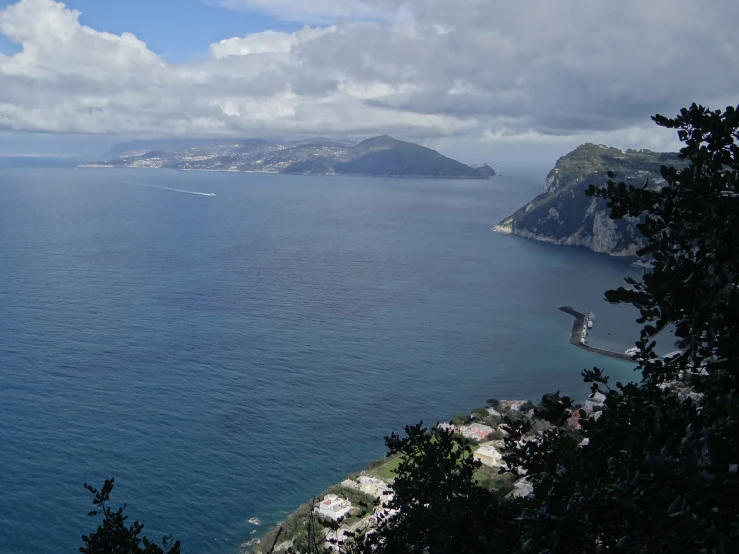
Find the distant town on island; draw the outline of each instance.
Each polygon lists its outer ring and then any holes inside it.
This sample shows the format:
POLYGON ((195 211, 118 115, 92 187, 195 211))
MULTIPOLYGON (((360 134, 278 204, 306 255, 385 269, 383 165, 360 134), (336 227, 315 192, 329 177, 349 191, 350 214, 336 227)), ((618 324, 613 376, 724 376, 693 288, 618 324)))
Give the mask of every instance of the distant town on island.
POLYGON ((497 174, 490 164, 466 165, 423 146, 382 135, 358 143, 322 137, 288 142, 254 139, 210 141, 185 139, 140 141, 120 144, 107 153, 104 161, 84 164, 80 167, 116 167, 163 168, 187 170, 284 173, 309 175, 350 174, 397 177, 416 177, 470 179, 487 179, 497 174))

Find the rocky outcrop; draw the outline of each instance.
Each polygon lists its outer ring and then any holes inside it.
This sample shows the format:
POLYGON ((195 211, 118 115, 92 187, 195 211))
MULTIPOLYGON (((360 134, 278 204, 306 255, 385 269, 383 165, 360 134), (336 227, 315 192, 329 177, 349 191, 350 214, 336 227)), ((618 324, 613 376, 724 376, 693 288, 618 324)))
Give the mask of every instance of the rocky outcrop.
POLYGON ((665 183, 658 171, 662 165, 682 166, 686 163, 673 153, 658 153, 646 150, 621 150, 601 145, 585 144, 559 159, 546 178, 544 192, 496 226, 494 230, 505 233, 561 245, 584 247, 597 252, 615 256, 636 256, 637 251, 643 246, 644 240, 637 226, 639 220, 631 218, 615 221, 611 219, 605 201, 586 196, 585 191, 591 183, 597 186, 605 185, 608 180, 607 172, 612 171, 616 173, 616 180, 636 185, 660 186, 665 183))

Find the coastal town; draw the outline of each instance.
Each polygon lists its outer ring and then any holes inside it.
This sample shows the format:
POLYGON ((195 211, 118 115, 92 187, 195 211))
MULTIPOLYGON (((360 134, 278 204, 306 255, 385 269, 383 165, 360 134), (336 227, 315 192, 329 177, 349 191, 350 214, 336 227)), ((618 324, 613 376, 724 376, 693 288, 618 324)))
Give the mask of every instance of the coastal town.
MULTIPOLYGON (((344 544, 360 533, 371 534, 383 521, 398 514, 391 506, 395 471, 400 461, 400 457, 390 457, 372 464, 366 470, 350 476, 340 483, 329 488, 312 501, 301 506, 262 538, 253 538, 240 546, 256 553, 300 551, 301 540, 305 539, 310 522, 318 520, 322 535, 323 548, 328 552, 342 552, 344 544)), ((526 497, 532 493, 534 485, 524 477, 515 479, 504 461, 506 451, 505 438, 508 434, 505 421, 525 418, 532 422, 532 430, 521 441, 537 440, 537 436, 550 427, 549 423, 536 418, 533 402, 523 400, 503 400, 489 399, 487 407, 474 409, 469 415, 456 415, 448 422, 436 424, 439 428, 456 433, 470 441, 474 459, 481 463, 475 477, 480 485, 510 497, 526 497)), ((586 418, 598 418, 605 405, 606 396, 597 392, 589 395, 568 420, 566 425, 576 432, 580 427, 580 411, 584 412, 586 418)))

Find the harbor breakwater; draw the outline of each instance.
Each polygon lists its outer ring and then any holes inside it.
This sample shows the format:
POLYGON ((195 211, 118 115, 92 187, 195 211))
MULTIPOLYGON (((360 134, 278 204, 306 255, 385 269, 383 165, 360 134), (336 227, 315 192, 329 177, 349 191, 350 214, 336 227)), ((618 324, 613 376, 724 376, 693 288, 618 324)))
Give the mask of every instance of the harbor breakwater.
POLYGON ((573 345, 587 351, 606 356, 623 360, 632 361, 633 357, 628 354, 588 345, 585 341, 587 333, 587 320, 588 314, 579 311, 571 307, 560 307, 559 309, 564 312, 575 317, 575 321, 572 328, 569 341, 573 345))

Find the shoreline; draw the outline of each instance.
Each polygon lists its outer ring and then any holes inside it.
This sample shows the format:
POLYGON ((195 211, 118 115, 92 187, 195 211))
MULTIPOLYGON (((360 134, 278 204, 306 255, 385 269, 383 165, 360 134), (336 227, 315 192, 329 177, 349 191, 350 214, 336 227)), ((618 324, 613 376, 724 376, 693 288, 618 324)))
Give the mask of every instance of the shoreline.
POLYGON ((567 244, 559 240, 534 234, 528 232, 524 233, 516 232, 512 228, 503 226, 499 224, 490 228, 491 231, 502 234, 521 238, 558 246, 573 248, 578 248, 613 259, 626 261, 635 267, 642 268, 647 266, 641 265, 635 265, 642 263, 640 257, 629 254, 624 254, 603 252, 599 252, 588 247, 578 244, 567 244))
MULTIPOLYGON (((367 530, 373 528, 380 519, 393 516, 393 512, 383 507, 383 498, 392 498, 392 484, 394 480, 394 471, 401 459, 401 455, 390 455, 372 462, 362 470, 348 474, 344 480, 330 486, 285 515, 285 519, 272 526, 263 534, 257 533, 240 545, 240 553, 267 554, 274 547, 274 553, 283 552, 293 545, 295 528, 300 526, 301 521, 308 518, 315 503, 321 502, 327 494, 346 495, 356 494, 357 481, 364 481, 370 486, 366 489, 359 485, 359 492, 373 497, 375 504, 374 511, 362 514, 358 519, 351 517, 339 527, 339 532, 343 529, 353 531, 359 529, 367 530), (382 518, 377 518, 378 511, 383 514, 382 518)), ((499 450, 503 451, 500 429, 503 415, 533 418, 533 408, 525 412, 519 409, 531 402, 523 400, 501 400, 497 408, 489 407, 473 409, 465 425, 456 425, 450 422, 437 423, 434 427, 450 430, 472 441, 473 456, 477 457, 481 447, 492 443, 496 444, 499 450), (495 428, 489 427, 489 435, 482 435, 479 429, 486 427, 481 421, 487 421, 479 415, 481 410, 485 411, 489 417, 498 420, 495 428)), ((523 489, 517 480, 514 484, 511 474, 498 474, 499 468, 504 465, 501 460, 497 465, 491 466, 485 463, 476 474, 477 480, 480 485, 503 491, 507 495, 526 496, 530 491, 524 484, 523 489)), ((340 535, 328 535, 339 539, 340 535)))
MULTIPOLYGON (((504 453, 501 438, 506 434, 501 428, 503 416, 528 417, 533 423, 540 422, 533 414, 533 402, 521 400, 501 400, 495 407, 477 408, 473 409, 466 425, 456 425, 451 422, 437 424, 438 427, 450 430, 472 440, 474 457, 488 461, 492 459, 485 454, 480 454, 476 451, 485 445, 485 452, 496 453, 499 459, 490 466, 485 462, 481 470, 487 486, 499 487, 510 495, 524 496, 531 492, 529 483, 523 478, 513 482, 506 482, 511 474, 505 473, 496 476, 485 474, 491 466, 497 472, 504 464, 499 457, 504 453), (484 417, 484 409, 489 417, 484 417)), ((346 495, 355 487, 348 482, 361 478, 382 480, 392 491, 393 474, 401 457, 396 455, 376 460, 358 472, 350 473, 345 480, 330 486, 312 499, 299 505, 295 510, 285 514, 285 519, 274 525, 264 534, 255 534, 240 546, 242 553, 249 552, 264 554, 274 546, 274 552, 281 552, 292 546, 296 531, 304 520, 310 516, 314 502, 320 502, 327 494, 346 495)), ((575 317, 569 340, 570 344, 590 352, 626 361, 634 361, 631 355, 588 345, 583 342, 587 333, 588 314, 566 306, 558 309, 575 317)), ((605 398, 591 395, 584 404, 585 411, 589 414, 599 411, 605 398)), ((359 521, 353 520, 351 531, 356 530, 358 525, 365 525, 364 529, 370 529, 373 515, 364 514, 359 521)), ((579 416, 573 415, 565 424, 579 429, 579 416)), ((377 496, 378 505, 382 507, 382 496, 377 496)))
POLYGON ((283 175, 303 177, 361 177, 405 179, 446 180, 473 181, 488 181, 497 176, 485 177, 457 176, 415 175, 391 174, 338 173, 285 173, 278 171, 271 171, 224 169, 190 168, 158 167, 127 166, 104 164, 99 165, 83 164, 78 164, 74 168, 83 169, 138 169, 161 170, 203 172, 226 173, 237 173, 260 174, 283 175))

